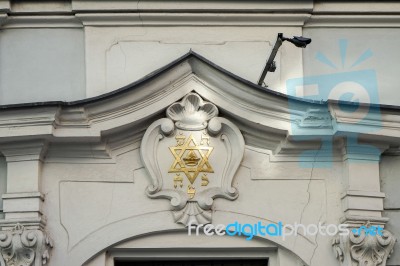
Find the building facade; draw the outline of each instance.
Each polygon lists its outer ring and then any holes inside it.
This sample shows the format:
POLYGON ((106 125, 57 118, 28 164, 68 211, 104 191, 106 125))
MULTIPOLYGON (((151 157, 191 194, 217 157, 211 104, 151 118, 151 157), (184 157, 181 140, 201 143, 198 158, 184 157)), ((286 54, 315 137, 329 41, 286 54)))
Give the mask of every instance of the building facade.
POLYGON ((167 263, 178 265, 204 263, 285 266, 369 266, 400 265, 400 199, 399 192, 400 95, 396 90, 399 83, 400 2, 287 1, 152 1, 59 0, 55 1, 0 0, 0 211, 0 265, 113 266, 167 263), (268 73, 262 87, 257 82, 279 33, 287 37, 303 35, 313 40, 304 50, 285 42, 276 56, 276 71, 268 73))

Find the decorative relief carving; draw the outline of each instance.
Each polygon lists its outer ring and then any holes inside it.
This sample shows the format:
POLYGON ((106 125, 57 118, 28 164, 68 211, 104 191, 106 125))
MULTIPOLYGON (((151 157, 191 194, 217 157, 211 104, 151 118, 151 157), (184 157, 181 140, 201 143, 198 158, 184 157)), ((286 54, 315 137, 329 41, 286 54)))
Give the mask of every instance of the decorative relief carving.
MULTIPOLYGON (((186 138, 180 131, 179 137, 184 139, 179 139, 176 146, 170 147, 169 148, 171 152, 174 157, 174 161, 169 170, 168 173, 183 173, 187 177, 191 184, 193 184, 200 172, 201 173, 215 173, 209 161, 209 157, 214 147, 210 147, 207 145, 198 145, 195 139, 192 134, 186 138), (180 141, 183 140, 183 143, 180 141)), ((203 133, 204 136, 207 133, 203 133)))
POLYGON ((338 235, 333 239, 332 244, 334 251, 335 257, 341 262, 345 261, 344 260, 344 252, 341 246, 340 236, 338 235))
POLYGON ((218 109, 214 104, 203 101, 196 93, 189 93, 182 101, 171 105, 166 112, 168 118, 159 119, 149 126, 143 138, 141 145, 141 158, 149 174, 150 184, 147 189, 147 195, 151 198, 165 198, 170 200, 173 209, 176 222, 186 225, 190 223, 211 223, 211 209, 214 199, 218 197, 233 200, 238 197, 238 191, 232 185, 232 181, 244 154, 244 142, 242 134, 237 127, 225 118, 217 117, 218 109))
POLYGON ((53 246, 52 240, 41 230, 26 230, 23 225, 17 224, 12 230, 0 232, 0 251, 1 255, 0 260, 0 265, 11 266, 37 266, 46 265, 50 257, 50 251, 53 246))
MULTIPOLYGON (((342 266, 350 266, 354 265, 361 266, 385 266, 388 259, 393 251, 396 240, 392 233, 386 230, 382 230, 382 235, 377 234, 375 235, 368 235, 363 231, 355 234, 351 229, 349 236, 336 236, 333 241, 332 245, 337 259, 340 261, 342 266)), ((369 222, 365 226, 370 227, 369 222)))
POLYGON ((322 108, 320 109, 308 109, 297 123, 300 128, 332 128, 332 119, 330 114, 328 110, 322 108))

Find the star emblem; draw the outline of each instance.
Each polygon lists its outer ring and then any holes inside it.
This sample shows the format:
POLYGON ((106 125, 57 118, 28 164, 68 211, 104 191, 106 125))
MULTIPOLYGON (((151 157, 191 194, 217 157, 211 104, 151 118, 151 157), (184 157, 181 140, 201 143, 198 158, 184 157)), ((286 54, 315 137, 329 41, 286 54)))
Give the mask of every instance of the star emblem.
POLYGON ((209 157, 213 149, 213 147, 202 145, 199 146, 192 134, 183 142, 178 143, 178 145, 174 147, 169 147, 170 151, 174 157, 174 161, 171 166, 168 172, 171 173, 184 173, 190 182, 192 184, 193 184, 200 172, 207 173, 213 173, 214 171, 212 167, 209 162, 209 157))

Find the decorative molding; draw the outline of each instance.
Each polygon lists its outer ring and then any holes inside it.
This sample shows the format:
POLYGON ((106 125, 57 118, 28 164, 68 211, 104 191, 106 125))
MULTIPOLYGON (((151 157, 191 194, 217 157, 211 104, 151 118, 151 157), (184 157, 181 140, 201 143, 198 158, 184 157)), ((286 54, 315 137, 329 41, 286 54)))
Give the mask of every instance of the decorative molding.
MULTIPOLYGON (((345 266, 351 266, 355 265, 360 266, 386 266, 387 261, 394 249, 394 246, 397 240, 392 233, 387 230, 383 230, 381 235, 378 234, 374 235, 366 235, 365 231, 361 230, 360 234, 356 234, 350 229, 350 233, 346 236, 337 235, 333 240, 332 245, 336 258, 340 261, 340 265, 345 266)), ((372 225, 368 222, 364 224, 367 228, 372 225)))
POLYGON ((389 14, 381 15, 365 14, 361 15, 357 14, 349 14, 321 15, 317 15, 313 14, 308 21, 305 22, 304 27, 313 28, 352 28, 400 28, 400 15, 393 15, 389 14))
POLYGON ((385 150, 383 154, 381 155, 386 156, 400 156, 400 147, 396 145, 397 146, 392 146, 385 150))
POLYGON ((67 162, 73 164, 115 164, 115 157, 112 156, 108 145, 102 142, 101 143, 95 142, 91 143, 86 141, 85 143, 73 144, 61 144, 63 143, 50 144, 46 156, 46 162, 55 163, 65 163, 67 162))
POLYGON ((75 16, 82 21, 83 25, 88 26, 141 26, 145 25, 158 26, 303 26, 305 21, 310 18, 310 14, 304 13, 295 14, 297 13, 284 13, 277 14, 265 13, 260 14, 254 13, 170 13, 88 13, 79 13, 75 16))
POLYGON ((342 192, 341 199, 342 199, 347 196, 355 196, 362 197, 375 198, 379 198, 384 199, 385 197, 385 193, 377 191, 366 191, 352 190, 348 190, 343 193, 342 192))
MULTIPOLYGON (((75 16, 71 15, 50 15, 44 16, 46 15, 28 16, 24 15, 20 16, 15 16, 9 15, 3 22, 3 24, 1 28, 5 29, 14 28, 82 28, 83 26, 81 22, 75 16)), ((0 26, 1 24, 1 16, 0 18, 0 26)))
POLYGON ((378 15, 366 14, 362 15, 346 14, 325 15, 302 13, 167 13, 117 13, 81 13, 61 15, 37 15, 33 16, 22 13, 21 16, 17 16, 4 14, 0 14, 0 26, 3 21, 3 28, 81 28, 85 26, 294 26, 312 28, 400 28, 400 15, 378 15))
POLYGON ((4 24, 7 19, 8 15, 6 14, 4 14, 0 13, 0 27, 4 24))
POLYGON ((35 1, 14 1, 10 0, 10 10, 13 14, 22 15, 27 14, 34 15, 38 14, 39 15, 50 15, 71 14, 71 1, 63 1, 58 0, 48 1, 39 0, 35 1))
POLYGON ((46 154, 48 146, 48 142, 40 139, 35 139, 37 140, 27 141, 14 142, 4 143, 0 144, 0 149, 1 153, 5 156, 8 163, 12 162, 35 161, 42 161, 46 154))
POLYGON ((43 205, 45 197, 42 193, 38 192, 19 192, 15 193, 7 193, 2 195, 3 201, 3 208, 6 215, 6 220, 0 220, 0 227, 4 228, 6 227, 10 227, 10 224, 6 224, 11 222, 11 227, 17 221, 26 227, 29 220, 30 228, 35 223, 36 228, 40 228, 41 224, 34 218, 41 218, 42 222, 45 223, 46 219, 43 214, 43 205))
POLYGON ((37 16, 26 15, 16 16, 4 14, 0 14, 0 26, 3 22, 2 28, 81 28, 85 26, 300 26, 312 28, 400 28, 400 15, 321 15, 302 13, 263 13, 259 14, 255 13, 150 13, 78 13, 74 15, 69 13, 65 15, 35 15, 37 16))
POLYGON ((269 13, 267 12, 286 12, 290 11, 298 13, 302 12, 307 13, 313 10, 313 0, 297 1, 287 1, 279 2, 268 0, 235 1, 231 2, 219 1, 213 1, 206 4, 196 1, 185 1, 181 2, 160 0, 151 0, 143 1, 139 0, 123 1, 122 0, 110 2, 98 0, 72 0, 72 10, 75 12, 115 12, 123 10, 123 11, 138 12, 163 12, 161 11, 172 13, 191 12, 216 13, 214 12, 237 13, 255 12, 254 11, 269 13))
POLYGON ((0 0, 0 12, 9 12, 10 10, 10 0, 0 0))
POLYGON ((313 12, 315 14, 358 14, 358 15, 362 14, 369 15, 374 13, 385 14, 392 14, 399 13, 400 7, 400 3, 396 1, 371 1, 367 4, 363 4, 358 1, 314 1, 313 12))
POLYGON ((215 198, 224 198, 232 201, 238 197, 238 190, 232 186, 232 181, 236 172, 240 165, 244 152, 244 140, 238 128, 225 118, 217 117, 218 109, 214 104, 203 101, 198 94, 190 93, 185 96, 181 102, 170 105, 166 112, 168 118, 160 119, 151 124, 144 135, 141 145, 140 152, 143 163, 147 169, 150 183, 146 192, 150 198, 164 198, 170 200, 175 216, 176 222, 186 225, 191 224, 210 223, 212 218, 211 209, 215 198), (158 159, 168 157, 172 159, 163 160, 169 163, 164 165, 158 159))
POLYGON ((12 230, 0 231, 0 264, 7 266, 38 266, 47 265, 50 258, 50 252, 53 247, 53 242, 47 234, 41 230, 27 230, 22 224, 16 224, 12 230))
POLYGON ((298 126, 301 128, 328 128, 333 129, 332 120, 329 111, 325 108, 326 109, 319 108, 313 109, 309 108, 304 114, 298 122, 298 126))
POLYGON ((367 27, 371 28, 382 27, 400 27, 400 17, 397 3, 372 3, 368 4, 328 2, 319 3, 314 1, 285 1, 281 3, 270 1, 241 1, 226 3, 218 1, 205 4, 193 1, 176 3, 172 1, 114 1, 110 3, 103 1, 75 0, 61 4, 44 2, 38 4, 26 2, 15 2, 12 6, 8 0, 0 0, 0 12, 9 14, 5 28, 40 28, 47 27, 65 28, 89 26, 141 26, 145 25, 160 26, 260 26, 335 27, 367 27))

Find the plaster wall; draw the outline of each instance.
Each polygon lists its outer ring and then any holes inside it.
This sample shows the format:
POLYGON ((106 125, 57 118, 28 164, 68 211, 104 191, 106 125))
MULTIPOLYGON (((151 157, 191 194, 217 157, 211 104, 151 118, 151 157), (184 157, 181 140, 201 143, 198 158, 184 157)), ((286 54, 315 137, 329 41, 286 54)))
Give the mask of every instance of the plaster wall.
MULTIPOLYGON (((382 161, 380 165, 381 177, 381 190, 386 193, 386 197, 384 201, 384 216, 390 217, 390 219, 386 227, 393 232, 397 239, 400 239, 400 196, 398 192, 400 185, 400 181, 398 177, 398 173, 400 169, 400 156, 383 156, 382 161)), ((393 253, 392 258, 388 261, 388 265, 400 265, 400 254, 397 253, 393 253)), ((397 248, 396 251, 400 249, 397 248)))
MULTIPOLYGON (((121 154, 115 153, 115 161, 99 163, 92 159, 83 159, 79 164, 68 162, 48 162, 44 164, 42 180, 47 203, 44 207, 44 212, 48 218, 47 229, 51 235, 57 236, 57 248, 53 250, 52 263, 59 265, 76 265, 85 261, 105 249, 139 235, 135 230, 145 230, 150 226, 154 228, 149 233, 181 231, 180 240, 191 244, 194 236, 188 236, 185 227, 175 223, 171 214, 168 200, 149 199, 145 194, 145 190, 148 185, 148 178, 140 160, 138 147, 133 147, 121 154), (65 262, 72 264, 61 264, 65 262)), ((343 186, 340 182, 341 164, 337 163, 330 168, 301 169, 297 162, 273 162, 269 151, 247 147, 242 165, 234 178, 234 185, 238 188, 240 196, 236 201, 217 199, 213 209, 213 224, 227 224, 236 221, 243 223, 276 223, 280 221, 284 223, 300 223, 307 224, 323 222, 337 224, 341 215, 340 194, 343 186), (294 174, 282 177, 279 171, 294 174)), ((336 260, 330 249, 331 238, 320 236, 316 239, 312 236, 290 237, 284 241, 275 237, 243 242, 264 241, 291 251, 281 260, 300 257, 312 265, 336 265, 336 260)), ((147 242, 149 248, 159 248, 160 240, 147 242)), ((226 245, 233 245, 229 236, 217 240, 226 245)), ((202 236, 203 244, 213 242, 215 237, 202 236)))
MULTIPOLYGON (((87 96, 94 96, 117 89, 137 80, 192 50, 237 75, 256 83, 259 78, 268 57, 276 40, 277 32, 284 32, 288 35, 301 35, 301 28, 291 27, 220 27, 216 26, 210 27, 156 27, 147 26, 143 27, 85 27, 86 42, 87 96)), ((278 68, 275 73, 268 75, 267 84, 278 91, 285 92, 284 81, 289 78, 302 76, 301 50, 285 44, 278 54, 276 59, 278 68)))
MULTIPOLYGON (((395 105, 399 104, 400 98, 393 94, 395 84, 399 82, 397 59, 400 55, 397 48, 400 42, 397 28, 339 28, 263 27, 229 26, 197 27, 191 26, 169 27, 136 26, 118 27, 99 27, 87 26, 83 29, 77 28, 15 28, 3 29, 0 33, 0 47, 1 59, 0 78, 1 104, 22 103, 40 101, 70 101, 98 95, 115 90, 139 79, 186 53, 191 49, 239 76, 256 83, 275 42, 277 33, 282 32, 287 36, 302 35, 312 38, 312 44, 303 50, 285 42, 276 57, 277 67, 276 73, 268 73, 265 81, 273 90, 288 94, 287 81, 296 78, 326 75, 331 75, 334 80, 336 73, 359 71, 372 68, 376 75, 378 96, 371 99, 365 98, 363 93, 355 90, 355 94, 363 101, 395 105)), ((322 93, 314 98, 326 100, 328 96, 322 93)), ((297 92, 297 96, 307 95, 311 93, 301 90, 297 92)), ((330 95, 335 98, 341 96, 330 95)))
POLYGON ((49 101, 71 101, 81 99, 86 97, 85 86, 84 35, 82 29, 40 28, 32 29, 30 28, 26 29, 6 29, 0 30, 0 104, 14 104, 49 101))
MULTIPOLYGON (((363 102, 380 104, 399 105, 400 101, 400 96, 396 91, 397 84, 400 84, 400 78, 398 74, 400 67, 398 63, 400 59, 400 53, 398 48, 400 44, 400 29, 393 28, 304 28, 303 35, 312 38, 312 44, 303 50, 303 56, 304 78, 316 76, 316 79, 320 85, 330 79, 335 81, 337 85, 341 86, 349 93, 354 93, 353 99, 358 99, 363 102), (376 84, 370 88, 364 89, 357 87, 355 83, 342 84, 345 82, 357 82, 366 78, 358 73, 366 70, 372 70, 376 84), (338 75, 340 73, 352 73, 352 78, 343 81, 338 75)), ((347 100, 351 100, 350 94, 347 97, 341 93, 337 93, 336 95, 332 94, 332 98, 347 100)), ((309 86, 302 94, 309 95, 315 94, 316 87, 309 86)), ((316 99, 326 100, 329 93, 320 92, 320 95, 315 96, 316 99)))

